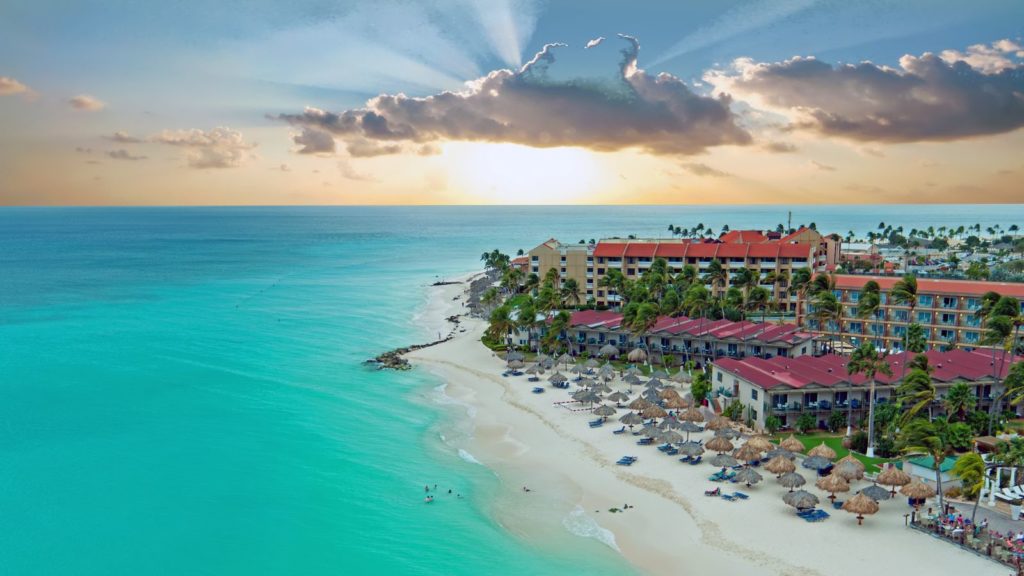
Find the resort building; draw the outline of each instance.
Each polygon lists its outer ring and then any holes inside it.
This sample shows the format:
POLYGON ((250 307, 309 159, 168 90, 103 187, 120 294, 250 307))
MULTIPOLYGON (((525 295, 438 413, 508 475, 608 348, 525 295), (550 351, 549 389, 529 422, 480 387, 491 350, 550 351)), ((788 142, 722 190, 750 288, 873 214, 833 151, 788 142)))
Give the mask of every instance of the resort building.
MULTIPOLYGON (((780 324, 663 316, 644 337, 638 337, 622 324, 622 314, 610 311, 579 311, 573 313, 564 337, 574 355, 588 354, 597 357, 602 347, 610 344, 616 347, 623 356, 634 348, 647 349, 653 363, 663 363, 669 356, 677 367, 692 359, 699 367, 716 358, 742 358, 753 356, 762 358, 793 357, 818 353, 818 343, 813 335, 792 324, 780 324)), ((517 336, 520 345, 525 345, 525 333, 517 336)))
MULTIPOLYGON (((737 359, 723 358, 716 360, 712 367, 712 385, 716 390, 721 388, 742 402, 748 415, 757 427, 763 428, 766 415, 774 414, 786 425, 793 425, 802 412, 811 412, 823 429, 832 410, 853 410, 855 422, 867 411, 868 383, 863 375, 850 376, 846 369, 848 357, 829 354, 822 356, 776 357, 768 359, 754 358, 737 359)), ((943 352, 931 351, 925 353, 933 370, 932 379, 939 397, 944 398, 947 391, 954 383, 965 382, 973 387, 979 409, 986 410, 991 402, 992 385, 999 368, 1005 376, 1013 362, 1020 358, 1008 358, 1004 364, 990 351, 951 350, 943 352)), ((876 402, 884 403, 892 400, 904 370, 904 363, 912 359, 915 354, 899 353, 887 357, 892 375, 877 374, 876 379, 876 402)))
POLYGON ((727 273, 726 285, 714 287, 719 296, 723 294, 732 281, 728 275, 746 267, 760 274, 765 288, 769 290, 783 311, 796 312, 797 295, 789 289, 789 277, 796 269, 807 268, 816 272, 834 268, 840 258, 840 242, 808 228, 802 228, 790 234, 764 233, 754 230, 736 230, 724 234, 717 240, 667 238, 657 239, 603 239, 594 244, 563 244, 553 238, 529 251, 530 271, 543 278, 551 268, 558 269, 560 282, 573 277, 582 290, 581 299, 594 302, 600 306, 615 306, 622 300, 615 291, 601 285, 601 280, 613 269, 618 269, 627 279, 638 279, 656 258, 663 258, 673 273, 679 273, 687 264, 704 273, 712 261, 717 259, 727 273), (769 282, 767 276, 774 271, 777 281, 769 282))
POLYGON ((809 303, 798 312, 797 322, 829 338, 855 347, 866 341, 872 342, 878 349, 901 351, 908 324, 914 322, 922 325, 929 349, 944 350, 957 348, 972 349, 979 347, 984 334, 982 320, 976 314, 981 305, 981 298, 986 292, 993 291, 1001 295, 1024 299, 1024 283, 1016 283, 918 278, 918 299, 912 312, 908 305, 895 303, 889 294, 901 277, 889 276, 836 275, 834 293, 844 307, 841 320, 828 322, 823 326, 813 317, 814 307, 809 303), (881 307, 871 318, 858 318, 857 304, 864 284, 870 280, 878 282, 881 292, 881 307))

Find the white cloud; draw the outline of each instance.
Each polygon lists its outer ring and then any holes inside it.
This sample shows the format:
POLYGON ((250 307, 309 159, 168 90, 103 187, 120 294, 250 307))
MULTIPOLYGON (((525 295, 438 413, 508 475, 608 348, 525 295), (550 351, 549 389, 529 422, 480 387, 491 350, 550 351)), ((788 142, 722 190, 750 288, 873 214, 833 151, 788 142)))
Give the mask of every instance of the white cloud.
POLYGON ((208 131, 199 129, 183 130, 166 130, 149 138, 150 142, 180 147, 186 150, 185 157, 189 167, 198 169, 213 168, 228 168, 242 165, 256 146, 245 141, 241 133, 226 127, 218 127, 208 131))
POLYGON ((0 96, 20 94, 27 94, 31 92, 30 90, 26 85, 11 77, 4 76, 0 76, 0 96))
POLYGON ((68 99, 68 104, 75 110, 90 112, 99 111, 106 107, 106 103, 88 94, 81 94, 68 99))

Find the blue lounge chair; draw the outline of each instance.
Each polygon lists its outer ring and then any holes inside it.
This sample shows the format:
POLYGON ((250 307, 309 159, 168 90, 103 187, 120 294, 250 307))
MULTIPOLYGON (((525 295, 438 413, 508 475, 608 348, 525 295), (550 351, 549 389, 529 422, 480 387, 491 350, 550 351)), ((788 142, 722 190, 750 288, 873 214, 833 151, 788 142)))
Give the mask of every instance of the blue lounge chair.
POLYGON ((702 456, 698 456, 695 458, 691 459, 689 463, 692 465, 696 465, 700 463, 702 460, 702 456))
POLYGON ((541 387, 535 387, 532 389, 532 393, 537 394, 544 393, 544 389, 541 387))
POLYGON ((749 495, 746 494, 741 492, 737 491, 733 493, 733 496, 740 499, 745 500, 749 499, 749 495))
POLYGON ((720 498, 722 498, 729 501, 734 501, 737 499, 733 496, 728 494, 723 493, 719 495, 722 497, 720 498))
POLYGON ((633 464, 633 463, 637 461, 637 457, 633 456, 624 456, 616 462, 618 465, 629 466, 633 464))
POLYGON ((673 456, 678 454, 679 450, 675 447, 674 446, 664 451, 667 455, 669 455, 673 456))
POLYGON ((637 441, 637 444, 640 445, 645 446, 654 444, 653 443, 653 438, 645 437, 637 441))
POLYGON ((679 457, 679 461, 685 463, 690 461, 692 457, 688 456, 684 456, 680 458, 679 457))
POLYGON ((843 501, 835 500, 837 501, 833 501, 832 505, 834 509, 841 509, 843 504, 843 501))
POLYGON ((613 430, 613 434, 621 434, 625 433, 626 429, 626 427, 624 426, 617 430, 613 430))
POLYGON ((593 421, 588 422, 589 426, 592 428, 601 427, 603 424, 604 420, 601 418, 598 419, 593 421))

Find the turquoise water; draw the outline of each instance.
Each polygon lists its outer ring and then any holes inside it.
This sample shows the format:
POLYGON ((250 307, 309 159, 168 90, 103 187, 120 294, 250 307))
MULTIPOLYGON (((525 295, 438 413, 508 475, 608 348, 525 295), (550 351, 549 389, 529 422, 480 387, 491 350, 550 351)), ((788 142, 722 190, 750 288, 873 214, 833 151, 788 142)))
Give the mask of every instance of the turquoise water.
MULTIPOLYGON (((360 361, 384 349, 429 337, 411 322, 429 281, 475 269, 484 250, 528 248, 553 235, 572 240, 610 234, 658 234, 670 223, 768 227, 785 219, 784 210, 769 208, 390 208, 0 209, 0 574, 630 574, 628 564, 596 540, 570 536, 548 545, 505 532, 491 506, 497 494, 509 489, 492 471, 459 458, 456 446, 439 440, 460 412, 435 403, 437 381, 421 371, 386 373, 364 369, 360 361), (452 488, 467 497, 422 504, 424 483, 452 488)), ((799 208, 793 222, 814 220, 822 230, 873 229, 881 218, 915 226, 1021 222, 1020 206, 799 208)))

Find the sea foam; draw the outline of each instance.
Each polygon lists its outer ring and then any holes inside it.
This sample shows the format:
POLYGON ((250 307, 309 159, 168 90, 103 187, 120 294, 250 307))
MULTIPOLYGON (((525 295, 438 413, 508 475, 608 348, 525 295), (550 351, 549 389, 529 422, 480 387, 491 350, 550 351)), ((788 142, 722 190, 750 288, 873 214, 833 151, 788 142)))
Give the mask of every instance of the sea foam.
POLYGON ((458 452, 459 457, 466 462, 483 466, 483 464, 472 455, 472 454, 465 450, 460 448, 458 452))
POLYGON ((592 538, 597 540, 618 552, 621 552, 616 542, 615 537, 613 532, 600 526, 593 518, 587 515, 581 506, 577 505, 573 510, 564 517, 562 522, 564 527, 571 533, 577 536, 588 538, 592 538))

